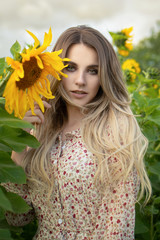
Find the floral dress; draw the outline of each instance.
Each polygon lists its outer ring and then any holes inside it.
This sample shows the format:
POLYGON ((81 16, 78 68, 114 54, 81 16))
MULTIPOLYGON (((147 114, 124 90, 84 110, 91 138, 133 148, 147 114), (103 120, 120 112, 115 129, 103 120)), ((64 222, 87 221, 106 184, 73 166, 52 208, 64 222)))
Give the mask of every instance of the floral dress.
POLYGON ((61 134, 58 141, 52 148, 50 155, 50 160, 52 164, 55 183, 55 188, 48 205, 47 202, 47 196, 34 189, 32 184, 28 181, 26 185, 20 185, 9 183, 4 185, 7 190, 17 193, 25 199, 27 203, 31 205, 33 209, 25 214, 16 215, 12 213, 7 213, 7 221, 11 224, 17 226, 21 226, 26 224, 33 220, 35 215, 39 222, 37 232, 33 239, 40 240, 96 240, 100 239, 117 240, 134 240, 135 214, 135 204, 138 191, 136 171, 133 170, 130 174, 125 184, 121 183, 110 195, 110 197, 106 196, 102 197, 99 193, 98 189, 94 186, 94 176, 96 169, 96 165, 93 160, 93 154, 88 151, 81 137, 80 129, 67 133, 64 145, 62 146, 61 134))

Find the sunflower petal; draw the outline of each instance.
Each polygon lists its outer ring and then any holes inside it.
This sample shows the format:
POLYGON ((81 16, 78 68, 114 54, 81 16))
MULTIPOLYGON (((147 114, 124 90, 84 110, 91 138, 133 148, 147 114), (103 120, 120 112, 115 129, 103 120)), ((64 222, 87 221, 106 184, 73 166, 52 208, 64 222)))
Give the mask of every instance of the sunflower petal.
POLYGON ((40 45, 40 41, 38 39, 33 33, 28 30, 26 30, 31 36, 34 40, 35 41, 34 45, 34 49, 38 47, 40 45))
POLYGON ((28 95, 26 96, 28 96, 27 100, 28 98, 28 103, 32 113, 32 115, 36 115, 34 112, 34 99, 35 99, 32 92, 33 92, 31 87, 30 89, 29 87, 28 91, 28 95))
POLYGON ((37 102, 42 111, 43 113, 44 111, 44 107, 41 97, 39 96, 39 92, 37 91, 36 90, 35 86, 33 90, 33 88, 31 88, 32 94, 33 99, 37 102))
POLYGON ((43 69, 44 67, 43 63, 40 57, 39 56, 35 56, 35 57, 37 61, 37 65, 38 65, 40 69, 43 69))
POLYGON ((23 118, 27 110, 27 98, 26 89, 25 91, 21 90, 20 90, 19 94, 21 103, 19 106, 19 111, 22 118, 23 118))
POLYGON ((24 76, 24 72, 22 63, 19 62, 12 59, 13 58, 7 57, 6 58, 7 63, 9 66, 10 64, 12 68, 17 71, 18 76, 21 78, 25 77, 24 76))
POLYGON ((43 88, 39 85, 41 84, 36 84, 35 88, 38 93, 49 99, 53 99, 54 97, 51 92, 49 92, 51 93, 47 92, 46 88, 43 88))

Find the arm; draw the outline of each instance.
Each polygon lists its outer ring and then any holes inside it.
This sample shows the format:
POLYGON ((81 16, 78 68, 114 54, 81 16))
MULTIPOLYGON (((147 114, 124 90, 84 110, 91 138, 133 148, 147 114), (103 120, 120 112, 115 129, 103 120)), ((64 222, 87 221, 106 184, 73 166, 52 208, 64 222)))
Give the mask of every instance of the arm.
POLYGON ((116 189, 110 194, 109 193, 110 196, 103 197, 101 206, 97 217, 97 221, 95 229, 93 233, 90 237, 89 240, 101 239, 106 240, 106 239, 119 240, 134 240, 135 215, 135 204, 139 187, 138 188, 137 181, 137 175, 135 170, 130 173, 130 174, 125 184, 124 183, 120 183, 116 189))

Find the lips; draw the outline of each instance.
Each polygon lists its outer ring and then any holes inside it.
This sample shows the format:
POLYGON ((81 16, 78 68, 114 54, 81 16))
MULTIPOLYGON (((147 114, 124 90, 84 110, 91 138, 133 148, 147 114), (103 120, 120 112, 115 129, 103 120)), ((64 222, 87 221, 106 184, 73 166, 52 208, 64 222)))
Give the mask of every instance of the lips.
POLYGON ((79 94, 87 94, 87 92, 80 90, 73 90, 75 91, 71 91, 72 93, 79 94))
POLYGON ((80 99, 82 99, 86 97, 87 96, 87 92, 86 92, 82 90, 72 90, 74 91, 70 91, 73 98, 80 99))

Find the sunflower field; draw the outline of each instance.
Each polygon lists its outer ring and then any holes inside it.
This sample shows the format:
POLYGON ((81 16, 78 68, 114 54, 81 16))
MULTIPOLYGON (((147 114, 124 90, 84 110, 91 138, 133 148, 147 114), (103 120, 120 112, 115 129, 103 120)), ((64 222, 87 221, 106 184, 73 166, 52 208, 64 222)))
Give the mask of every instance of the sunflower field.
MULTIPOLYGON (((147 172, 151 182, 152 188, 152 196, 146 206, 143 205, 144 199, 136 204, 136 217, 135 240, 160 240, 160 43, 160 24, 157 23, 158 31, 152 30, 150 37, 144 39, 135 46, 132 43, 133 39, 132 35, 133 27, 123 29, 118 32, 110 32, 113 41, 113 45, 119 58, 126 83, 132 101, 131 106, 133 112, 137 117, 138 122, 144 135, 149 139, 149 145, 144 159, 147 172)), ((22 129, 34 127, 32 125, 14 116, 13 113, 7 113, 5 106, 5 100, 3 96, 5 85, 12 73, 12 69, 10 69, 10 75, 4 71, 8 66, 5 58, 1 58, 0 61, 0 183, 12 182, 18 184, 22 184, 26 182, 26 177, 23 169, 19 166, 15 165, 11 159, 11 154, 12 150, 20 152, 28 146, 36 148, 40 145, 35 138, 22 129)), ((1 183, 0 190, 0 240, 25 240, 32 239, 36 231, 37 225, 36 220, 24 227, 10 227, 5 219, 5 213, 8 211, 18 214, 27 212, 30 208, 23 199, 13 193, 7 192, 1 183)), ((12 46, 11 51, 15 56, 19 56, 19 45, 16 43, 12 46)))
MULTIPOLYGON (((136 204, 136 217, 135 240, 160 240, 160 44, 159 46, 160 38, 160 31, 156 32, 153 29, 151 36, 143 40, 133 49, 132 42, 132 37, 131 33, 133 29, 132 27, 115 33, 111 32, 111 35, 113 40, 113 44, 117 50, 118 57, 119 57, 127 86, 129 92, 132 100, 131 107, 134 114, 137 115, 137 119, 143 133, 149 139, 149 146, 145 156, 145 163, 148 175, 152 185, 152 196, 146 206, 143 206, 144 199, 139 203, 136 204)), ((160 30, 160 24, 157 24, 160 30)))

